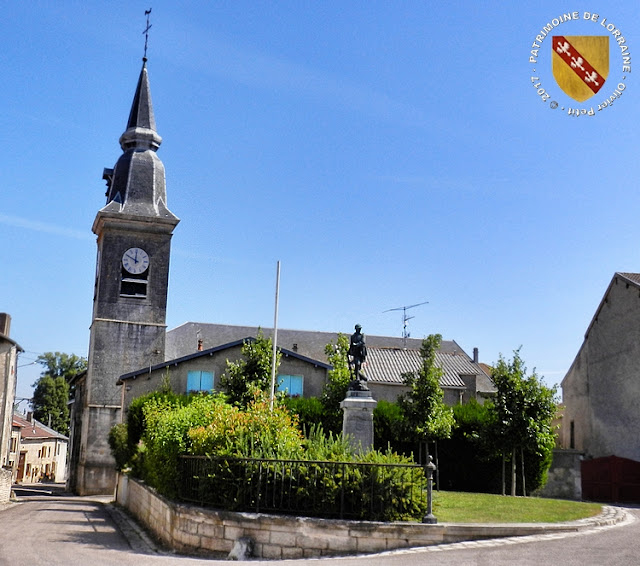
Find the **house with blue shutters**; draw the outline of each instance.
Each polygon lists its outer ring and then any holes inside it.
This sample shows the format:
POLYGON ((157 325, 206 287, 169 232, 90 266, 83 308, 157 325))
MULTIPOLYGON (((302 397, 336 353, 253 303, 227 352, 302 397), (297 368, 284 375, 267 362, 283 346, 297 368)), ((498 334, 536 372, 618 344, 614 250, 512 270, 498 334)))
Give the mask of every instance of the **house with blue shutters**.
MULTIPOLYGON (((134 398, 159 389, 167 383, 175 393, 211 392, 220 391, 220 380, 226 368, 228 360, 233 361, 240 359, 242 355, 242 347, 244 342, 255 340, 253 336, 248 337, 205 349, 200 341, 194 352, 145 368, 122 375, 118 381, 118 385, 122 386, 123 406, 125 412, 134 398)), ((291 396, 320 396, 327 379, 327 371, 332 367, 324 361, 314 360, 289 349, 281 348, 281 359, 277 379, 277 390, 285 392, 291 396)))
MULTIPOLYGON (((220 379, 226 368, 227 360, 234 361, 240 358, 243 342, 254 339, 261 330, 266 338, 272 336, 272 330, 255 327, 189 322, 167 332, 166 339, 167 361, 123 374, 117 382, 121 386, 124 411, 135 397, 160 389, 166 383, 177 393, 220 390, 220 379)), ((293 396, 320 397, 328 378, 329 365, 325 351, 327 344, 337 344, 338 333, 278 329, 278 346, 282 355, 277 377, 277 389, 293 396)), ((379 400, 395 401, 400 394, 407 391, 402 379, 404 373, 418 371, 422 363, 420 352, 421 340, 379 336, 366 336, 368 353, 364 371, 374 399, 379 400)), ((472 397, 481 403, 496 392, 493 383, 477 359, 477 348, 473 358, 469 357, 455 341, 443 341, 435 359, 443 371, 440 382, 446 404, 467 403, 472 397)))

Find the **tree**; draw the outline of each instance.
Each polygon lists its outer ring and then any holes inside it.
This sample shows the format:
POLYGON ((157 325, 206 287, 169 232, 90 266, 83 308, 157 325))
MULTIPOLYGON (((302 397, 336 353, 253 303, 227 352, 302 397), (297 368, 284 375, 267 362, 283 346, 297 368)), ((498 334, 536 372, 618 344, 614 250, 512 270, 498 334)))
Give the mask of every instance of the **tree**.
POLYGON ((349 338, 346 334, 339 333, 335 344, 331 343, 327 344, 325 348, 325 353, 329 362, 333 367, 328 373, 328 380, 323 389, 321 401, 325 411, 325 423, 327 430, 336 433, 341 433, 343 416, 340 403, 345 399, 349 385, 352 379, 348 363, 349 338))
POLYGON ((442 369, 436 365, 436 353, 441 343, 441 334, 430 335, 423 340, 420 351, 422 362, 421 368, 417 373, 411 372, 403 375, 404 384, 411 389, 398 397, 398 403, 402 410, 409 435, 419 442, 426 442, 450 437, 454 421, 452 409, 444 404, 444 394, 439 382, 443 374, 442 369))
MULTIPOLYGON (((225 373, 221 377, 221 387, 228 396, 229 401, 242 407, 246 407, 253 399, 256 391, 270 392, 273 354, 273 343, 271 338, 266 339, 260 329, 255 340, 251 339, 244 342, 242 349, 243 358, 236 361, 227 361, 225 373)), ((276 376, 281 356, 279 350, 276 354, 276 376)))
POLYGON ((87 359, 71 354, 46 352, 38 357, 36 361, 44 367, 40 378, 33 384, 34 392, 31 403, 35 418, 62 434, 69 435, 69 411, 68 407, 69 395, 69 380, 87 368, 87 359))
POLYGON ((552 423, 556 409, 556 387, 548 388, 540 380, 534 370, 527 378, 527 370, 517 349, 511 361, 506 361, 501 355, 492 372, 492 378, 497 390, 492 409, 492 438, 497 451, 503 456, 503 469, 502 492, 505 493, 505 484, 504 463, 509 455, 511 462, 511 495, 516 495, 516 458, 519 452, 522 465, 522 493, 526 496, 526 466, 533 472, 528 475, 533 483, 529 486, 531 491, 544 484, 546 473, 550 465, 555 439, 552 423))

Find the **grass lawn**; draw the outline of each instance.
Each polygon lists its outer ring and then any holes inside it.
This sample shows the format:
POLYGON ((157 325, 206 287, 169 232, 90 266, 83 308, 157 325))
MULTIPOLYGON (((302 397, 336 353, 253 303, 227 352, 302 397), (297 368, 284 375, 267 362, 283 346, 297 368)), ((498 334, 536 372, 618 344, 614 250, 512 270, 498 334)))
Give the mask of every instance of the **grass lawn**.
POLYGON ((474 493, 433 491, 433 513, 440 523, 448 522, 467 523, 488 523, 492 522, 509 523, 530 523, 547 522, 551 523, 575 520, 594 516, 600 513, 602 508, 602 504, 532 497, 516 497, 474 493))

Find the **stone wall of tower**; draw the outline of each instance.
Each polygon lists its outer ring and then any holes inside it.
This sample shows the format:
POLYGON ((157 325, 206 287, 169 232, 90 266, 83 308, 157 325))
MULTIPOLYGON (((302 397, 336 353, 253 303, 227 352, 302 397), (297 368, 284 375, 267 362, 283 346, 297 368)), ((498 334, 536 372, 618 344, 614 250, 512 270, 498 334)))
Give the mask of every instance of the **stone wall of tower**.
POLYGON ((141 72, 126 131, 120 139, 123 152, 114 168, 105 170, 108 187, 107 204, 97 214, 92 229, 97 237, 98 254, 87 373, 76 385, 76 398, 72 412, 71 457, 68 487, 80 495, 112 494, 116 483, 115 463, 108 444, 109 430, 121 421, 122 393, 116 382, 122 374, 164 361, 166 309, 170 248, 173 230, 179 221, 166 207, 164 167, 155 153, 161 142, 160 136, 156 133, 145 62, 141 72), (149 263, 142 273, 127 271, 123 263, 123 255, 132 248, 140 248, 148 255, 149 263))

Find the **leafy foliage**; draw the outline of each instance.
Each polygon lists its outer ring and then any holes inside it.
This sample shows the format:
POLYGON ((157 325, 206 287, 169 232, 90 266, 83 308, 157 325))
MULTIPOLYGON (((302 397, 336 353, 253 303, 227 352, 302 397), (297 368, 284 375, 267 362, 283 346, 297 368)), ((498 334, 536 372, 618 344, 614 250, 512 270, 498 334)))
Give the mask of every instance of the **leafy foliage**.
POLYGON ((467 403, 454 405, 453 409, 455 424, 450 438, 438 442, 439 457, 440 487, 447 490, 500 493, 500 479, 501 461, 491 449, 491 425, 492 421, 491 402, 486 401, 484 405, 479 404, 474 398, 467 403))
POLYGON ((53 378, 62 377, 68 381, 80 373, 87 369, 87 361, 84 357, 79 357, 73 354, 46 352, 37 357, 36 361, 44 367, 44 369, 41 375, 46 375, 53 378))
MULTIPOLYGON (((369 503, 368 498, 375 497, 374 507, 377 511, 375 515, 369 519, 385 521, 402 521, 421 520, 425 514, 427 506, 426 497, 426 477, 421 473, 417 477, 413 468, 399 468, 369 467, 358 492, 361 498, 361 508, 367 508, 369 503), (383 486, 384 492, 375 492, 366 488, 370 486, 383 486), (409 484, 412 488, 408 489, 409 484)), ((371 451, 362 456, 361 461, 374 464, 413 464, 413 459, 399 456, 389 451, 384 453, 377 451, 371 451)))
MULTIPOLYGON (((253 399, 257 391, 270 392, 271 382, 273 351, 273 343, 271 338, 266 339, 260 329, 255 340, 248 340, 243 344, 242 351, 243 358, 236 361, 227 361, 227 366, 225 372, 221 377, 220 383, 222 388, 226 393, 230 402, 245 408, 253 399)), ((276 375, 280 362, 281 354, 278 350, 276 354, 276 375)))
POLYGON ((345 399, 349 385, 351 381, 351 375, 348 364, 349 337, 345 334, 339 333, 335 344, 331 343, 327 344, 325 348, 325 353, 329 362, 333 367, 328 373, 328 380, 324 387, 321 399, 325 414, 324 422, 326 430, 336 433, 342 432, 343 418, 343 414, 339 404, 345 399))
POLYGON ((109 432, 108 439, 109 444, 116 463, 116 467, 118 471, 122 471, 127 467, 130 457, 130 452, 128 446, 127 423, 119 423, 112 428, 109 432))
POLYGON ((375 408, 373 412, 374 428, 374 445, 379 449, 386 449, 389 445, 396 449, 405 444, 405 429, 402 408, 396 403, 380 400, 375 408))
POLYGON ((176 395, 164 392, 156 392, 137 399, 130 405, 126 427, 118 424, 110 433, 110 443, 119 468, 130 466, 134 472, 165 496, 176 497, 179 491, 181 454, 224 458, 218 466, 195 478, 199 483, 198 492, 229 509, 242 509, 242 501, 250 501, 257 489, 274 489, 275 484, 263 485, 259 482, 272 482, 272 472, 293 488, 307 514, 334 513, 341 497, 355 517, 364 517, 363 497, 372 497, 377 510, 372 518, 380 520, 419 519, 424 513, 423 477, 407 479, 408 468, 385 468, 385 472, 375 472, 370 467, 336 466, 321 465, 318 461, 345 462, 408 463, 407 460, 392 453, 370 453, 358 457, 341 435, 325 435, 320 426, 312 426, 306 439, 302 434, 296 417, 278 400, 271 411, 267 395, 257 393, 245 409, 228 403, 224 395, 176 395), (263 461, 261 476, 252 479, 251 463, 242 464, 247 468, 239 473, 237 457, 274 459, 299 462, 295 479, 292 475, 292 467, 263 461), (406 494, 409 484, 415 488, 413 493, 406 494), (318 500, 319 490, 323 493, 323 501, 318 500), (348 476, 341 477, 345 469, 349 469, 348 476))
POLYGON ((166 397, 152 397, 143 405, 144 428, 142 439, 145 448, 144 457, 144 479, 162 493, 172 498, 177 494, 178 466, 178 455, 189 453, 191 446, 189 431, 193 428, 206 425, 220 416, 220 412, 237 410, 226 404, 223 397, 219 395, 190 395, 175 399, 166 397))
MULTIPOLYGON (((527 478, 527 491, 531 492, 544 484, 546 480, 546 473, 551 463, 552 452, 555 442, 555 436, 552 425, 556 409, 556 388, 547 388, 534 372, 527 377, 527 370, 517 349, 511 361, 506 361, 501 355, 491 374, 497 391, 493 404, 492 415, 493 421, 491 430, 495 451, 504 455, 517 454, 518 450, 523 450, 525 457, 525 467, 528 471, 527 478)), ((513 494, 516 486, 512 486, 513 494)))
POLYGON ((325 430, 326 413, 325 408, 321 400, 316 397, 283 397, 282 402, 287 409, 293 414, 297 416, 299 425, 304 433, 307 434, 315 427, 320 425, 325 430))
POLYGON ((44 424, 49 425, 58 432, 65 435, 69 435, 69 410, 68 405, 70 389, 67 381, 86 369, 86 359, 77 356, 56 352, 48 352, 38 356, 36 361, 44 367, 40 378, 33 384, 34 390, 33 398, 31 402, 35 418, 44 424))
POLYGON ((408 432, 416 441, 426 441, 449 437, 454 423, 452 409, 444 404, 444 394, 439 384, 439 380, 442 376, 442 369, 436 365, 436 352, 442 341, 440 334, 430 335, 423 340, 420 351, 422 359, 422 366, 417 374, 413 373, 404 374, 404 384, 409 387, 410 391, 399 396, 398 401, 403 413, 408 432))
POLYGON ((302 454, 302 436, 295 418, 282 406, 276 403, 271 411, 267 396, 257 396, 244 411, 224 403, 218 403, 208 417, 210 423, 188 430, 189 446, 187 453, 195 455, 226 455, 256 458, 299 458, 302 454))

